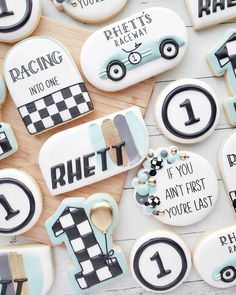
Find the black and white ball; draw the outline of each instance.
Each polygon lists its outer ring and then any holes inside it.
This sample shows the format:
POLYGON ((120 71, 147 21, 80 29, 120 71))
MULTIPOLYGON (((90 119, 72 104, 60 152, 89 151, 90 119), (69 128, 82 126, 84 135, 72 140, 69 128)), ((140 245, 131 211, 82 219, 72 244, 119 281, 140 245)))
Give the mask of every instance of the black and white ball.
POLYGON ((146 202, 145 201, 145 206, 146 206, 150 207, 155 208, 160 205, 160 198, 156 196, 152 196, 154 195, 150 196, 146 202))
POLYGON ((161 169, 162 167, 163 169, 163 159, 160 157, 154 157, 151 161, 151 168, 157 170, 161 169))

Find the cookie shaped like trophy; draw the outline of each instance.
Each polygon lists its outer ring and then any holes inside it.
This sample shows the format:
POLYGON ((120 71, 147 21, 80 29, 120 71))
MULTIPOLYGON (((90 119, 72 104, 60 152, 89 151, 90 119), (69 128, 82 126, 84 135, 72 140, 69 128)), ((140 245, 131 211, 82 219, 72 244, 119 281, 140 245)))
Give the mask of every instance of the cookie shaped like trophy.
POLYGON ((124 7, 128 0, 109 0, 97 1, 91 0, 93 1, 75 0, 53 0, 54 4, 58 9, 63 11, 72 17, 80 21, 87 23, 101 23, 106 21, 110 19, 116 15, 124 7))
POLYGON ((218 188, 217 179, 214 170, 207 161, 201 156, 191 152, 181 152, 174 146, 169 149, 159 148, 155 151, 150 151, 146 160, 143 165, 143 169, 140 170, 136 178, 133 179, 133 186, 135 189, 134 196, 136 201, 143 209, 146 214, 153 216, 162 222, 170 225, 181 226, 185 226, 193 224, 200 221, 210 213, 216 202, 218 194, 218 188))
POLYGON ((40 0, 16 0, 18 1, 10 0, 0 0, 0 41, 9 43, 16 42, 25 38, 29 36, 36 28, 39 22, 41 14, 41 5, 40 0))
POLYGON ((0 289, 1 295, 46 295, 48 292, 53 282, 54 274, 52 258, 52 254, 50 246, 38 244, 31 244, 33 245, 10 246, 1 246, 0 251, 0 289))
POLYGON ((175 13, 168 9, 158 7, 154 7, 139 12, 127 18, 111 24, 104 28, 97 31, 88 38, 84 44, 81 51, 80 59, 82 70, 87 79, 96 87, 102 90, 112 92, 121 90, 177 66, 183 58, 187 45, 187 33, 186 28, 183 22, 175 13))
POLYGON ((116 278, 120 277, 125 272, 127 267, 124 256, 120 248, 112 244, 112 233, 118 222, 118 208, 114 200, 111 196, 104 193, 98 193, 89 197, 87 200, 83 198, 72 198, 64 199, 57 211, 50 217, 46 223, 46 229, 51 240, 55 244, 65 243, 71 259, 73 262, 73 268, 70 272, 71 281, 78 292, 84 291, 85 292, 96 288, 100 285, 111 282, 116 278))
POLYGON ((18 145, 13 129, 12 129, 10 124, 3 122, 2 121, 2 112, 3 112, 2 108, 6 98, 7 92, 3 78, 0 75, 0 160, 5 158, 15 153, 18 149, 18 145))
POLYGON ((35 135, 62 124, 87 114, 94 110, 93 105, 81 76, 69 52, 57 41, 48 37, 35 37, 24 40, 16 45, 8 52, 4 62, 4 73, 7 85, 13 100, 28 131, 31 135, 35 135))

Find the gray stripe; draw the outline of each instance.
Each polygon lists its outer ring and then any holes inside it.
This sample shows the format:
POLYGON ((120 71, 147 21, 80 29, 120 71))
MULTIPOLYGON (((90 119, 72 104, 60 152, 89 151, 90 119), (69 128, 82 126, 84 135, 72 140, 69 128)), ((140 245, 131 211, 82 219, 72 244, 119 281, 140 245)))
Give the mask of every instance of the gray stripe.
MULTIPOLYGON (((8 256, 7 254, 2 254, 4 255, 0 255, 0 280, 11 280, 11 282, 13 278, 12 277, 11 271, 9 263, 8 256)), ((7 286, 7 290, 5 295, 15 295, 15 291, 14 288, 13 283, 11 283, 7 286)))
POLYGON ((117 115, 114 119, 114 123, 116 127, 121 140, 125 142, 125 150, 129 159, 129 165, 131 165, 135 163, 141 159, 141 157, 133 139, 133 137, 131 133, 128 125, 126 121, 125 116, 121 115, 117 115))

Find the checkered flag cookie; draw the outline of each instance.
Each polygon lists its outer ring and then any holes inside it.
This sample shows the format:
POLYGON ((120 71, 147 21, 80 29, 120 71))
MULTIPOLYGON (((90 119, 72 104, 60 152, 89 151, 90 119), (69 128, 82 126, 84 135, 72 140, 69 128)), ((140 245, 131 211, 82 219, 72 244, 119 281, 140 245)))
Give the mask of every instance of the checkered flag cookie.
POLYGON ((35 134, 40 133, 58 125, 79 117, 86 114, 90 112, 94 109, 93 104, 90 98, 84 83, 79 83, 63 89, 54 93, 27 104, 18 108, 20 114, 27 129, 30 134, 35 134))
POLYGON ((85 210, 82 208, 67 207, 52 227, 55 237, 57 237, 64 233, 65 233, 75 256, 82 270, 74 275, 75 280, 81 289, 87 289, 93 286, 122 274, 123 272, 116 257, 112 257, 113 251, 110 256, 105 254, 101 248, 97 240, 87 216, 85 210))

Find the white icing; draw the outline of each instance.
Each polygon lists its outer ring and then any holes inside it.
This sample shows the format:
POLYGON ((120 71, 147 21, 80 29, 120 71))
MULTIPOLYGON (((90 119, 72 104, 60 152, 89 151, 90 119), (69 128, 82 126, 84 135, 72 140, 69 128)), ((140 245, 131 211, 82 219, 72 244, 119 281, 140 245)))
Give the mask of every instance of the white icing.
POLYGON ((88 23, 96 23, 103 22, 110 18, 116 14, 123 8, 127 1, 128 0, 104 0, 100 1, 92 0, 74 0, 72 5, 71 1, 65 1, 61 4, 54 0, 54 4, 60 9, 63 8, 65 12, 74 18, 88 23))
POLYGON ((149 291, 157 293, 161 293, 168 292, 178 287, 185 281, 188 276, 191 269, 191 256, 190 252, 185 243, 179 236, 172 232, 164 230, 154 231, 143 236, 137 240, 132 249, 130 259, 131 274, 140 286, 149 291), (139 248, 146 245, 151 239, 159 239, 159 242, 154 243, 146 248, 142 253, 139 259, 136 258, 139 262, 138 269, 145 282, 142 282, 135 272, 134 259, 137 257, 139 248), (171 244, 166 244, 164 239, 169 239, 174 242, 177 243, 182 250, 182 255, 185 256, 185 261, 188 268, 185 268, 183 277, 181 278, 179 282, 174 283, 178 278, 181 272, 184 268, 183 261, 180 255, 176 250, 171 244), (163 264, 164 269, 170 273, 158 278, 158 276, 160 273, 160 269, 156 260, 149 259, 154 256, 158 252, 161 260, 163 264), (153 290, 150 286, 146 285, 146 282, 152 285, 155 288, 162 288, 165 290, 153 290))
MULTIPOLYGON (((31 34, 36 28, 40 19, 41 13, 41 7, 40 0, 32 0, 32 11, 29 18, 25 24, 21 27, 10 32, 6 32, 4 33, 0 31, 0 40, 3 42, 15 42, 25 38, 31 34)), ((22 20, 26 12, 27 7, 26 4, 26 0, 5 0, 8 10, 9 11, 13 11, 15 15, 3 16, 5 17, 0 17, 0 28, 8 27, 17 23, 22 20)))
POLYGON ((39 188, 37 184, 31 176, 19 170, 15 169, 2 169, 0 172, 0 182, 1 180, 0 189, 0 195, 3 195, 14 211, 19 210, 19 214, 15 215, 15 216, 8 220, 5 219, 7 212, 3 206, 1 202, 0 207, 0 228, 5 230, 6 233, 0 232, 0 234, 9 235, 19 235, 31 229, 35 224, 38 220, 41 214, 42 210, 42 196, 39 188), (35 205, 35 211, 32 216, 32 218, 23 228, 17 229, 12 232, 8 232, 8 231, 21 225, 27 218, 32 210, 30 203, 29 198, 22 188, 13 183, 7 183, 4 179, 10 178, 21 182, 25 187, 29 189, 32 194, 35 205))
MULTIPOLYGON (((95 86, 100 89, 107 91, 117 91, 144 80, 174 67, 180 62, 184 55, 187 46, 187 32, 184 23, 175 13, 168 9, 155 7, 144 10, 125 19, 119 21, 97 31, 87 39, 82 49, 80 59, 82 69, 87 79, 95 86), (98 74, 104 71, 106 77, 106 70, 109 63, 115 60, 126 61, 126 76, 119 81, 114 81, 108 78, 101 78, 98 74), (176 57, 171 59, 166 59, 162 57, 157 57, 162 40, 171 39, 181 40, 181 44, 179 51, 176 57), (135 65, 128 61, 129 53, 124 51, 134 52, 129 58, 135 65), (142 54, 142 60, 137 59, 142 54), (135 51, 140 54, 134 55, 135 51), (142 45, 136 48, 141 42, 142 45), (123 39, 125 44, 121 44, 123 39), (138 38, 133 36, 137 34, 138 38), (134 20, 134 25, 131 24, 134 20)), ((114 74, 116 79, 119 74, 114 74)))
POLYGON ((231 287, 236 285, 236 262, 235 258, 236 246, 236 226, 234 225, 221 229, 207 234, 203 237, 195 247, 193 254, 193 259, 194 265, 197 271, 204 281, 209 284, 215 287, 220 288, 224 288, 231 287), (226 282, 222 281, 222 279, 227 278, 232 279, 232 281, 226 282), (232 267, 232 270, 227 274, 229 267, 232 267), (223 277, 220 274, 222 269, 226 270, 222 272, 223 277))
POLYGON ((219 151, 218 158, 219 167, 221 172, 224 183, 226 188, 227 194, 235 211, 236 211, 236 186, 235 182, 236 164, 236 154, 235 150, 236 142, 236 133, 234 132, 228 136, 224 141, 221 146, 219 151))
MULTIPOLYGON (((40 295, 46 295, 50 289, 54 280, 54 273, 53 264, 52 251, 50 246, 46 245, 36 244, 26 245, 15 246, 7 247, 0 247, 0 256, 5 254, 9 255, 13 254, 22 255, 23 262, 24 264, 24 254, 28 255, 26 256, 38 257, 40 263, 34 266, 36 267, 32 267, 32 273, 35 268, 35 273, 31 274, 36 278, 35 281, 37 281, 37 277, 42 276, 42 282, 42 286, 40 283, 35 287, 32 282, 28 280, 28 287, 30 292, 37 292, 39 295, 39 289, 36 290, 32 288, 36 288, 40 287, 41 291, 40 295), (40 273, 37 273, 38 270, 40 270, 40 273)), ((21 279, 15 277, 13 279, 21 279)))
POLYGON ((236 5, 234 0, 232 1, 220 0, 222 1, 208 0, 210 1, 190 0, 185 0, 186 6, 195 29, 198 30, 204 29, 206 27, 212 26, 231 19, 235 17, 236 13, 236 5), (217 3, 218 4, 216 8, 216 11, 214 11, 213 5, 217 3), (205 8, 202 12, 202 7, 205 8), (202 3, 202 6, 199 4, 202 3))
POLYGON ((186 144, 190 144, 202 141, 212 134, 219 120, 220 114, 218 100, 214 91, 208 84, 196 79, 182 79, 169 84, 158 96, 154 112, 155 118, 158 126, 164 134, 165 136, 174 141, 186 144), (188 98, 190 104, 188 105, 193 113, 193 119, 190 125, 188 123, 192 117, 192 113, 188 114, 188 110, 187 107, 181 106, 188 98), (190 85, 196 87, 188 90, 184 90, 190 85), (166 102, 170 96, 171 98, 167 107, 166 102), (182 91, 178 91, 179 87, 183 87, 182 91), (167 121, 165 118, 166 114, 168 119, 167 121))

